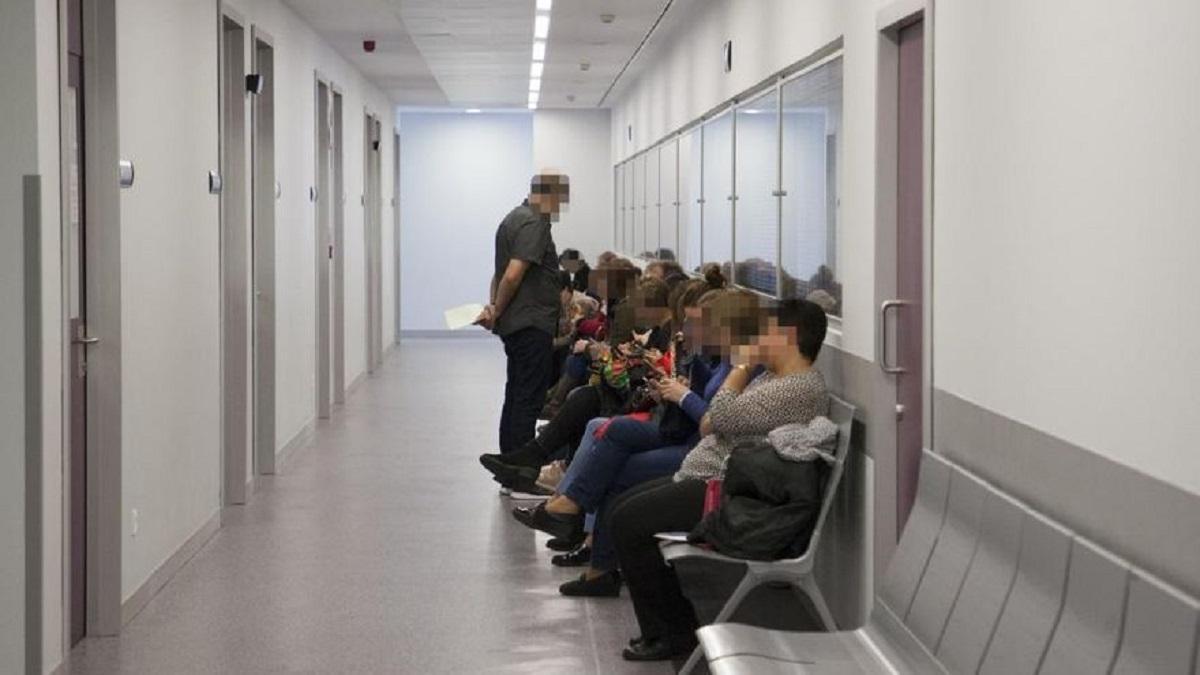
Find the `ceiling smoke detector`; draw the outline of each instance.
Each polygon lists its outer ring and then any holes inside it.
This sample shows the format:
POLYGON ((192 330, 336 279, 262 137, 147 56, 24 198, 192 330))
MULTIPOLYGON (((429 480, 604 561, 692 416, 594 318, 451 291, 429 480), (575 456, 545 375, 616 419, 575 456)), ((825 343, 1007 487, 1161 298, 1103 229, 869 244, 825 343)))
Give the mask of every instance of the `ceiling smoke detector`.
POLYGON ((608 13, 600 15, 600 20, 605 24, 612 24, 616 18, 615 14, 608 13))
POLYGON ((590 62, 585 60, 580 62, 579 67, 581 71, 589 71, 591 66, 590 62))

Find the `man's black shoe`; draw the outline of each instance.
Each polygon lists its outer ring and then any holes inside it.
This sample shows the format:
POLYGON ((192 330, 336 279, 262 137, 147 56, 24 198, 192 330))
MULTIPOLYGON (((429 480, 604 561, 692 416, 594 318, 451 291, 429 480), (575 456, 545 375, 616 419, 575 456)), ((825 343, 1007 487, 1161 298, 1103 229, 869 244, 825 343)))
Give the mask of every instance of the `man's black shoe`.
POLYGON ((656 638, 649 639, 643 638, 636 642, 631 641, 630 645, 623 651, 622 655, 625 660, 632 661, 666 661, 685 656, 690 654, 694 646, 676 646, 667 640, 656 638))
POLYGON ((570 552, 556 555, 551 558, 552 565, 559 567, 577 567, 584 566, 590 563, 592 555, 591 547, 583 545, 570 552))
POLYGON ((620 596, 621 582, 619 573, 615 571, 610 571, 589 580, 586 574, 581 575, 578 579, 562 584, 559 589, 562 595, 576 597, 616 597, 620 596))
POLYGON ((567 539, 579 538, 582 534, 584 518, 583 514, 570 515, 549 513, 545 508, 545 501, 532 508, 517 507, 512 510, 512 514, 518 521, 527 526, 560 538, 567 539))

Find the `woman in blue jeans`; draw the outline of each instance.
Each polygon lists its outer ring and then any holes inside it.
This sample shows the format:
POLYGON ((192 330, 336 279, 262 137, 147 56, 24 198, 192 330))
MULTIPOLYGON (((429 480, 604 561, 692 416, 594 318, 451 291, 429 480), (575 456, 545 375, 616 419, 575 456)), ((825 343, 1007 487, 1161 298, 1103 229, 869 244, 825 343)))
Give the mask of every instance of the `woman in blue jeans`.
MULTIPOLYGON (((584 526, 585 514, 600 514, 609 500, 631 487, 675 472, 691 447, 699 440, 699 424, 707 411, 708 403, 720 388, 731 367, 727 363, 697 356, 689 370, 689 386, 677 380, 664 380, 657 390, 663 401, 683 413, 690 424, 686 436, 675 435, 658 420, 644 421, 628 417, 618 417, 602 425, 593 420, 554 498, 532 509, 514 508, 514 516, 522 523, 564 538, 576 538, 584 526)), ((615 554, 608 531, 601 518, 593 523, 590 567, 579 579, 562 585, 559 590, 565 595, 616 596, 620 588, 615 554)), ((699 322, 700 307, 685 309, 694 325, 699 322)), ((709 292, 697 304, 706 304, 716 296, 709 292)), ((703 341, 695 332, 693 344, 703 341)))

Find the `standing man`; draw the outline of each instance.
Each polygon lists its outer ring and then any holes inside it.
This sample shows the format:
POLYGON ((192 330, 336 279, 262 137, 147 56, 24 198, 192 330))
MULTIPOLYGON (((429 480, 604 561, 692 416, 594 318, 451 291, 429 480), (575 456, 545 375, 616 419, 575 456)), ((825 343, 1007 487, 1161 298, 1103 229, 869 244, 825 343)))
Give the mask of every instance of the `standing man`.
POLYGON ((490 302, 475 322, 494 332, 502 339, 507 359, 507 379, 499 432, 500 453, 516 451, 534 437, 537 416, 543 406, 552 373, 553 338, 556 332, 560 305, 559 263, 550 224, 557 219, 562 206, 569 202, 568 176, 546 172, 532 177, 529 197, 506 216, 499 226, 495 241, 495 270, 491 285, 490 302))

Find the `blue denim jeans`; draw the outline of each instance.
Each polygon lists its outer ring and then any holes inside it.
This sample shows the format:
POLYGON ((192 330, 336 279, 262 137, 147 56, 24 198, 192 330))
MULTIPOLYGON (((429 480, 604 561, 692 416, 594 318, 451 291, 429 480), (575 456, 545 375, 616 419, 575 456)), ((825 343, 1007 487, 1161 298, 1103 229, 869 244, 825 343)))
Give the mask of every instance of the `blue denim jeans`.
POLYGON ((605 505, 612 497, 635 485, 672 473, 677 470, 691 445, 664 446, 668 442, 660 435, 657 423, 622 417, 613 420, 600 440, 595 438, 595 432, 603 420, 595 419, 590 422, 578 449, 557 491, 572 500, 588 514, 584 528, 593 534, 592 566, 597 569, 614 569, 616 561, 611 539, 597 521, 605 505))
POLYGON ((594 511, 632 455, 662 447, 667 442, 662 437, 656 422, 640 421, 627 417, 619 417, 612 420, 602 439, 594 439, 595 427, 590 423, 578 450, 572 461, 558 491, 580 506, 585 511, 594 511))

